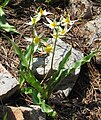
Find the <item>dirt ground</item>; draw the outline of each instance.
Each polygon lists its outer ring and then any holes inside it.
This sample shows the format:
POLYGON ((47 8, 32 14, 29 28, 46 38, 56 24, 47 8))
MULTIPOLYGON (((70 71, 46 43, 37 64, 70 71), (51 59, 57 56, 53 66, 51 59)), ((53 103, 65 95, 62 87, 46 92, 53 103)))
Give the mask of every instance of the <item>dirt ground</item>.
MULTIPOLYGON (((101 66, 97 64, 96 63, 95 59, 94 58, 90 61, 91 62, 86 64, 81 67, 81 71, 79 75, 78 79, 73 89, 67 99, 63 94, 62 96, 57 94, 57 97, 54 99, 50 99, 48 104, 52 105, 57 112, 58 114, 58 118, 57 116, 56 120, 101 120, 101 66)), ((33 16, 36 9, 40 6, 44 9, 46 9, 51 12, 55 14, 58 19, 59 15, 64 13, 64 10, 70 10, 69 7, 68 2, 64 7, 64 4, 60 3, 57 4, 59 5, 47 5, 43 3, 35 3, 30 0, 17 0, 13 1, 9 3, 9 4, 5 9, 6 18, 9 23, 15 26, 17 30, 21 33, 20 35, 12 33, 7 33, 1 30, 0 35, 0 61, 5 68, 14 76, 18 78, 19 59, 18 58, 13 49, 11 45, 2 35, 2 33, 5 33, 15 41, 22 49, 26 48, 27 44, 28 44, 24 39, 23 35, 31 36, 31 27, 25 24, 26 22, 27 24, 29 20, 30 22, 30 16, 33 16), (60 9, 57 9, 57 6, 60 6, 60 9)), ((63 40, 67 42, 73 46, 73 47, 82 51, 85 55, 90 52, 90 48, 87 45, 87 41, 83 41, 83 36, 86 32, 82 33, 76 34, 76 30, 82 26, 89 19, 85 19, 75 25, 74 27, 69 33, 63 40)), ((3 104, 12 105, 18 105, 31 104, 31 101, 29 97, 22 94, 18 94, 18 96, 13 95, 9 100, 3 103, 3 104), (16 99, 17 96, 17 101, 16 99)), ((39 23, 37 28, 39 33, 47 31, 47 28, 43 28, 43 24, 39 23)), ((48 29, 48 33, 44 35, 48 36, 50 31, 48 29)), ((51 120, 51 118, 47 116, 47 120, 51 120)), ((74 19, 78 16, 73 16, 72 19, 74 19)), ((93 17, 96 17, 96 13, 95 16, 93 17)))

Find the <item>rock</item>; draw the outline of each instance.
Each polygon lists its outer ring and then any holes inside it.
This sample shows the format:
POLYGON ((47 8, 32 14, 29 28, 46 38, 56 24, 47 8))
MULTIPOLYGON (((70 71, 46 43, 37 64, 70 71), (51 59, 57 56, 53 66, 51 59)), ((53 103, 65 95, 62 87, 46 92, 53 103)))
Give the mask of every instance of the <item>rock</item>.
POLYGON ((25 119, 23 120, 46 120, 46 114, 42 112, 40 107, 36 105, 30 105, 30 107, 20 107, 21 110, 25 119))
POLYGON ((96 55, 96 62, 97 64, 101 64, 101 15, 100 15, 96 17, 97 18, 86 23, 84 28, 82 28, 88 30, 91 34, 88 36, 90 40, 89 41, 89 46, 93 47, 92 48, 92 51, 96 50, 97 48, 100 49, 100 53, 99 51, 96 55))
MULTIPOLYGON (((47 55, 45 59, 45 57, 39 57, 34 59, 36 60, 34 60, 32 69, 34 74, 37 78, 37 79, 41 80, 40 79, 44 78, 44 76, 48 73, 49 76, 48 77, 52 75, 50 72, 51 64, 52 56, 52 52, 48 57, 47 55), (45 70, 44 68, 45 66, 45 70), (44 73, 45 71, 45 75, 44 73)), ((66 43, 59 39, 56 46, 56 50, 54 58, 53 67, 53 72, 59 69, 58 68, 60 62, 63 58, 67 52, 68 51, 70 50, 70 45, 66 43)), ((63 90, 64 93, 67 97, 69 93, 73 87, 78 77, 80 70, 80 68, 77 69, 71 74, 61 81, 61 83, 57 86, 57 90, 63 90)), ((67 69, 71 67, 76 61, 77 60, 81 59, 83 57, 83 53, 82 53, 79 51, 73 48, 72 49, 72 53, 69 60, 66 64, 65 69, 67 69)), ((53 45, 53 39, 50 39, 50 44, 53 45)))
POLYGON ((21 107, 23 106, 19 107, 7 106, 3 106, 3 109, 1 105, 0 107, 0 120, 3 119, 4 116, 7 112, 7 120, 46 120, 46 116, 44 112, 43 114, 41 111, 41 108, 38 106, 30 105, 32 106, 26 107, 21 107))
POLYGON ((71 9, 71 13, 69 14, 73 14, 70 16, 77 16, 77 18, 81 18, 82 17, 86 19, 91 19, 93 14, 92 13, 92 7, 91 3, 87 0, 72 0, 68 1, 70 2, 71 9))
POLYGON ((94 33, 96 33, 96 32, 100 34, 101 36, 101 15, 100 15, 96 17, 96 19, 89 21, 85 24, 85 27, 90 31, 94 33))
POLYGON ((17 80, 15 80, 17 79, 13 77, 0 63, 0 99, 5 99, 9 97, 17 90, 18 90, 19 86, 19 84, 17 80))

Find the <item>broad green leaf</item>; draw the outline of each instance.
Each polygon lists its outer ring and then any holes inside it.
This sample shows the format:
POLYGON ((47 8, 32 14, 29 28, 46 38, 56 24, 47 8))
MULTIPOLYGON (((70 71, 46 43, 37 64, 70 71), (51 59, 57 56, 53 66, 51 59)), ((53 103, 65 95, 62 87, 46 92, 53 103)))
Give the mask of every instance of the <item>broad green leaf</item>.
POLYGON ((27 48, 24 54, 25 54, 25 57, 28 62, 32 61, 31 60, 32 54, 33 56, 34 47, 34 43, 32 42, 27 48))
POLYGON ((1 6, 0 8, 0 29, 2 29, 8 32, 13 32, 18 33, 15 27, 11 25, 7 22, 6 23, 6 19, 4 15, 6 14, 4 12, 1 6))
MULTIPOLYGON (((7 23, 1 23, 0 21, 0 29, 2 29, 8 32, 14 32, 18 33, 15 27, 11 25, 6 22, 7 23)), ((4 20, 5 20, 5 19, 4 18, 4 20)))
POLYGON ((73 49, 70 49, 65 56, 61 61, 59 64, 58 70, 54 73, 52 77, 49 81, 48 86, 47 84, 47 89, 50 93, 56 88, 57 84, 55 84, 56 83, 60 82, 59 81, 59 77, 61 76, 62 72, 65 68, 64 68, 66 63, 67 63, 71 54, 71 50, 73 49), (53 83, 54 85, 53 87, 53 83))
POLYGON ((6 112, 3 118, 3 120, 7 120, 7 117, 8 113, 6 112))
POLYGON ((3 16, 5 14, 1 6, 0 8, 0 16, 3 16))
POLYGON ((41 108, 42 112, 44 112, 51 116, 52 117, 54 117, 58 114, 51 108, 52 107, 48 105, 44 102, 46 101, 42 99, 42 97, 39 92, 38 92, 34 89, 32 93, 32 97, 33 103, 39 105, 41 108))
POLYGON ((68 76, 70 74, 76 69, 80 67, 84 64, 88 62, 90 62, 91 58, 95 56, 97 52, 98 51, 95 51, 91 53, 80 60, 77 61, 67 70, 62 71, 62 73, 59 79, 61 80, 62 78, 68 76))
POLYGON ((24 82, 25 82, 25 80, 22 75, 20 75, 19 79, 20 89, 22 87, 24 82))
POLYGON ((3 8, 8 4, 10 0, 5 0, 2 5, 3 8))
POLYGON ((55 80, 54 78, 54 82, 53 80, 50 86, 50 89, 48 90, 53 91, 61 80, 70 74, 76 69, 80 67, 84 64, 88 62, 90 62, 91 58, 95 56, 97 51, 95 51, 91 53, 80 60, 76 61, 73 65, 74 66, 72 66, 68 69, 64 70, 66 69, 62 69, 61 72, 55 80))
POLYGON ((79 60, 76 62, 74 64, 68 71, 66 75, 66 76, 71 73, 76 69, 80 67, 84 64, 88 62, 90 62, 91 58, 95 56, 97 52, 98 51, 95 51, 91 53, 80 60, 79 60))
POLYGON ((31 93, 33 103, 36 104, 37 104, 39 105, 40 101, 39 103, 39 97, 38 97, 40 93, 36 90, 37 89, 32 88, 32 95, 31 93))
POLYGON ((71 54, 72 47, 67 53, 60 63, 59 64, 59 69, 58 67, 59 70, 64 69, 64 67, 67 62, 68 61, 71 54))
POLYGON ((22 57, 19 57, 21 60, 22 67, 23 66, 27 68, 29 67, 29 63, 28 62, 24 56, 23 54, 22 57))
POLYGON ((32 71, 28 71, 28 73, 26 73, 25 78, 28 83, 34 88, 41 93, 44 98, 47 98, 46 92, 43 88, 40 83, 31 72, 32 71))

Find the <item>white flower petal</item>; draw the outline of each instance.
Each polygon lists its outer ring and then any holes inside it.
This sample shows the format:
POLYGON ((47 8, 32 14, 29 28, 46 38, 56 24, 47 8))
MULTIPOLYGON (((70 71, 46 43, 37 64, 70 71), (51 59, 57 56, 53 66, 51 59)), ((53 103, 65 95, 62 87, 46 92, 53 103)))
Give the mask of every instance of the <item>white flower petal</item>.
POLYGON ((65 32, 69 32, 72 27, 71 25, 68 30, 67 28, 67 31, 65 32))
POLYGON ((49 28, 54 29, 55 27, 50 24, 49 25, 48 24, 49 28))
POLYGON ((32 22, 28 22, 30 23, 26 23, 24 24, 31 25, 32 25, 32 22))
POLYGON ((24 37, 26 41, 32 42, 34 40, 32 38, 24 37))
POLYGON ((79 20, 74 20, 70 22, 70 25, 72 25, 79 20))
POLYGON ((36 18, 37 23, 41 18, 41 16, 37 16, 39 15, 35 16, 36 18))
POLYGON ((49 24, 48 24, 44 22, 43 22, 45 25, 49 27, 49 24))
POLYGON ((37 36, 37 33, 35 29, 34 31, 34 35, 37 36))
POLYGON ((51 25, 52 21, 48 18, 46 16, 46 19, 51 25))
POLYGON ((49 14, 53 14, 54 13, 48 12, 45 10, 44 9, 43 15, 45 15, 45 16, 49 14))
POLYGON ((38 48, 38 44, 35 44, 34 49, 34 54, 38 48))

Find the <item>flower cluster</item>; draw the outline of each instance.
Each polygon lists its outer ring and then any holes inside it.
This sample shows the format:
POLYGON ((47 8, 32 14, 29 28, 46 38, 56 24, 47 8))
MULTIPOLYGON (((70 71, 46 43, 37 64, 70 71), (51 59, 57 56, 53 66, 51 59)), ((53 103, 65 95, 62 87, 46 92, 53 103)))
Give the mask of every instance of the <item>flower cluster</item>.
MULTIPOLYGON (((71 19, 70 21, 70 15, 68 15, 65 17, 61 15, 60 19, 59 20, 58 22, 56 19, 52 20, 47 17, 46 16, 53 13, 48 12, 47 11, 42 9, 43 8, 39 8, 36 12, 36 15, 33 17, 31 17, 31 21, 28 23, 26 24, 34 26, 33 27, 33 34, 31 39, 30 40, 32 43, 33 41, 35 45, 35 49, 34 52, 36 51, 39 46, 39 42, 40 44, 42 37, 42 33, 41 35, 37 35, 37 33, 35 29, 36 24, 39 20, 40 22, 41 17, 44 16, 45 16, 45 18, 47 22, 48 23, 44 22, 44 25, 48 26, 52 31, 52 32, 51 36, 56 40, 65 36, 65 35, 72 27, 72 26, 77 20, 72 21, 71 19)), ((46 44, 45 49, 44 49, 46 53, 50 54, 48 53, 52 52, 52 46, 48 44, 46 44)))
POLYGON ((70 20, 70 15, 68 15, 65 17, 61 15, 60 20, 58 22, 54 19, 52 22, 49 18, 46 17, 46 19, 48 22, 48 24, 44 23, 44 24, 53 30, 53 34, 51 34, 55 40, 56 39, 66 36, 64 35, 71 29, 73 24, 77 21, 79 20, 73 20, 75 21, 70 20))

